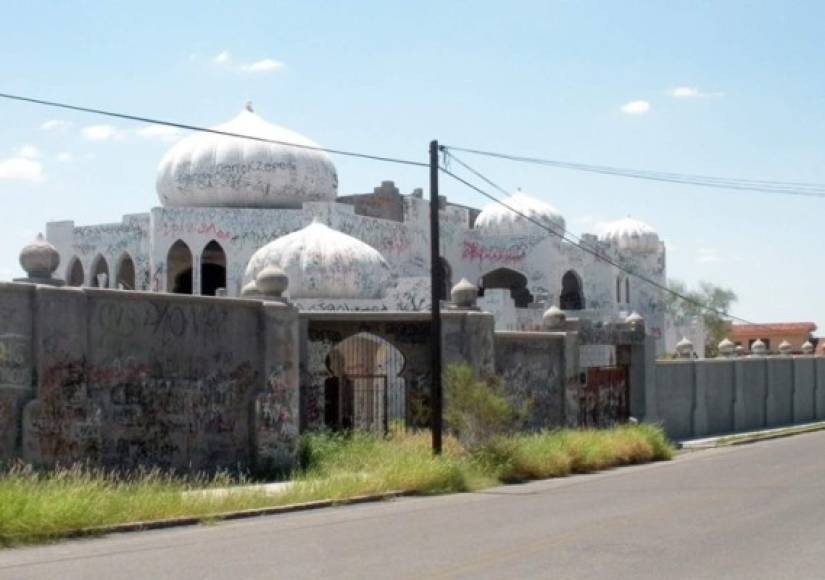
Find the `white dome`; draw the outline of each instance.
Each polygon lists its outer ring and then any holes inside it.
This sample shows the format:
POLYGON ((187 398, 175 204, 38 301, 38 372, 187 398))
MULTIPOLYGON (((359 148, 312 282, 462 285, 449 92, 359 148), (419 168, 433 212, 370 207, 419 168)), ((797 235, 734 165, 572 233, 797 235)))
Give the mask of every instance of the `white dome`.
POLYGON ((274 240, 255 252, 248 263, 245 273, 245 282, 254 281, 260 271, 269 266, 277 266, 285 271, 289 279, 287 294, 292 298, 380 298, 392 278, 390 267, 380 253, 370 245, 318 222, 314 222, 304 228, 274 240))
POLYGON ((659 247, 659 237, 655 230, 649 225, 643 222, 628 217, 610 223, 602 235, 602 240, 615 245, 621 250, 642 251, 656 251, 659 247))
POLYGON ((518 191, 503 201, 507 206, 494 202, 485 206, 475 221, 475 228, 486 234, 501 235, 517 235, 533 230, 542 231, 541 227, 519 214, 526 216, 543 224, 559 234, 563 234, 565 229, 565 220, 559 211, 549 204, 518 191), (517 214, 509 208, 517 211, 517 214))
MULTIPOLYGON (((161 203, 166 206, 206 206, 272 208, 297 208, 308 201, 334 201, 337 194, 337 176, 334 164, 325 152, 203 132, 197 132, 183 139, 169 150, 159 165, 156 186, 161 203)), ((299 134, 264 121, 248 107, 233 119, 214 128, 216 130, 313 147, 319 147, 316 143, 299 134)))

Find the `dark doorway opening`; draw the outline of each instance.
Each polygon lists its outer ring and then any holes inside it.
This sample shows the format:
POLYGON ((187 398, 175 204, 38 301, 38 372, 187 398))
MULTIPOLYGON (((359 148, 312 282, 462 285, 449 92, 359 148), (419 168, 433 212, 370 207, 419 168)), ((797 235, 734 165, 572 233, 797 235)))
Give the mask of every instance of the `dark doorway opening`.
POLYGON ((482 281, 480 295, 483 295, 485 290, 498 288, 503 289, 508 289, 516 307, 521 308, 525 308, 534 301, 534 297, 529 291, 527 287, 527 278, 523 274, 507 268, 500 268, 486 274, 482 277, 482 281))

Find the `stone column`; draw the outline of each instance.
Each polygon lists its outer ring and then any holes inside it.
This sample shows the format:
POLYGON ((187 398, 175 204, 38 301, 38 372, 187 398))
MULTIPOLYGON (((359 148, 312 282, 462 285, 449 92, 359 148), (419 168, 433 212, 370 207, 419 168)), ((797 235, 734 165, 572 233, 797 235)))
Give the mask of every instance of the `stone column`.
POLYGON ((474 368, 481 377, 490 376, 495 373, 494 337, 495 327, 495 319, 492 314, 479 311, 476 304, 478 292, 477 287, 467 280, 463 279, 451 289, 451 300, 442 314, 442 354, 444 366, 457 363, 465 363, 474 368))
POLYGON ((282 295, 289 285, 288 276, 279 268, 271 266, 260 271, 254 283, 255 293, 262 301, 262 354, 264 387, 256 398, 254 419, 255 465, 257 471, 264 474, 285 470, 295 466, 297 461, 298 439, 300 432, 300 335, 298 309, 290 305, 282 295))
POLYGON ((254 463, 257 471, 265 474, 288 469, 294 466, 297 460, 300 413, 299 370, 300 359, 298 309, 288 304, 267 300, 261 307, 261 340, 263 368, 262 388, 255 400, 254 413, 254 463))
POLYGON ((33 320, 34 286, 20 284, 0 283, 0 299, 6 309, 6 314, 0 318, 0 462, 10 462, 20 456, 23 406, 34 396, 33 381, 33 320))

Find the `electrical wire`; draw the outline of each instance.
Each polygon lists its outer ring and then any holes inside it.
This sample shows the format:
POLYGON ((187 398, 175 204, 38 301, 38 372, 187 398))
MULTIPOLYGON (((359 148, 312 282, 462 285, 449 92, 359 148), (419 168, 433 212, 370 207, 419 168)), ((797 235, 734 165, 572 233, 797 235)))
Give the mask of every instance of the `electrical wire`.
POLYGON ((58 102, 32 98, 13 94, 0 93, 0 98, 52 107, 133 121, 142 122, 198 132, 210 133, 229 137, 233 137, 309 150, 319 151, 337 155, 422 167, 429 167, 429 163, 351 151, 288 142, 225 131, 193 125, 104 110, 58 102))
POLYGON ((469 148, 444 145, 444 149, 507 160, 606 175, 698 186, 757 192, 821 198, 825 198, 825 184, 805 182, 757 180, 715 177, 710 176, 630 169, 607 166, 567 162, 556 160, 487 151, 469 148))
MULTIPOLYGON (((755 323, 703 303, 674 290, 659 282, 636 272, 616 262, 602 252, 583 244, 579 241, 574 240, 569 234, 555 231, 542 222, 512 207, 505 202, 481 188, 457 175, 441 165, 439 169, 444 173, 459 182, 494 202, 506 208, 516 214, 587 253, 629 275, 699 308, 716 314, 722 317, 741 322, 745 324, 754 325, 755 323)), ((444 152, 464 167, 469 166, 458 159, 445 148, 444 152)), ((494 184, 490 179, 484 178, 487 183, 491 184, 500 191, 505 191, 499 186, 494 184)), ((472 170, 477 175, 481 174, 476 170, 472 170)))

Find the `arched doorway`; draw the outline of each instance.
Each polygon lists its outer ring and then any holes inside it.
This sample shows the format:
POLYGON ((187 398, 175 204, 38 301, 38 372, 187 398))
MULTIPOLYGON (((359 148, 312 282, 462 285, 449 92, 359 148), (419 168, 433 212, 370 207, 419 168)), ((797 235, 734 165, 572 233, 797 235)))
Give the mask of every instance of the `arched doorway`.
POLYGON ((187 244, 181 240, 177 240, 170 248, 167 257, 167 292, 182 294, 192 294, 193 290, 193 260, 192 253, 187 244))
POLYGON ((514 302, 516 307, 521 308, 525 308, 534 301, 534 297, 529 291, 527 287, 527 277, 516 271, 506 268, 500 268, 485 274, 482 278, 480 294, 482 296, 485 290, 498 288, 510 290, 510 295, 514 302))
POLYGON ((124 253, 121 257, 118 265, 117 272, 116 286, 118 289, 131 290, 135 290, 135 266, 131 257, 128 253, 124 253))
POLYGON ((108 265, 104 257, 99 254, 94 260, 92 264, 90 285, 93 287, 108 288, 109 286, 109 270, 108 265))
POLYGON ((450 298, 451 290, 453 285, 452 280, 452 270, 447 260, 442 257, 438 259, 441 270, 442 279, 443 283, 439 293, 440 300, 447 300, 450 298))
POLYGON ((226 288, 226 256, 224 251, 220 244, 216 241, 212 239, 204 248, 201 257, 201 295, 214 296, 219 288, 226 288))
POLYGON ((325 425, 333 429, 354 429, 381 433, 385 433, 405 418, 405 397, 404 380, 401 376, 405 363, 404 357, 400 350, 384 339, 371 333, 361 332, 341 341, 327 356, 326 363, 330 376, 325 382, 324 397, 325 425))
POLYGON ((585 308, 585 302, 582 290, 582 283, 577 273, 570 269, 562 278, 562 289, 560 297, 560 303, 559 307, 563 310, 580 310, 585 308))
POLYGON ((67 269, 66 281, 68 286, 77 287, 83 286, 85 274, 82 264, 79 259, 75 256, 71 260, 67 269))

